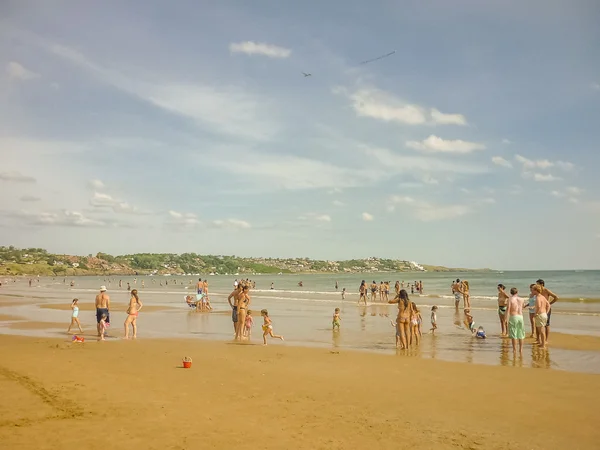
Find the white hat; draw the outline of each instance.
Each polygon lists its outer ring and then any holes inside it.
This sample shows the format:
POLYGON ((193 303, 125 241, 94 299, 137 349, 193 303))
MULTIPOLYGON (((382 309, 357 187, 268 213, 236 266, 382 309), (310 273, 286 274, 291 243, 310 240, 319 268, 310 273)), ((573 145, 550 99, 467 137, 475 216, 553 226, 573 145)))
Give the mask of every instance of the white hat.
POLYGON ((100 292, 103 292, 107 290, 105 286, 101 286, 100 288, 100 292))

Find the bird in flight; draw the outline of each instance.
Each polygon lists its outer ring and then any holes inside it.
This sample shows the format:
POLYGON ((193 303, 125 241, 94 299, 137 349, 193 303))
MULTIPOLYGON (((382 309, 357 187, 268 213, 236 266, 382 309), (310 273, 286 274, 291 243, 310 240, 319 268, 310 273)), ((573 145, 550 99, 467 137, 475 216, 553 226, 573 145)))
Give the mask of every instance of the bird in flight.
POLYGON ((303 72, 301 73, 305 76, 303 77, 309 77, 313 75, 310 73, 303 72))

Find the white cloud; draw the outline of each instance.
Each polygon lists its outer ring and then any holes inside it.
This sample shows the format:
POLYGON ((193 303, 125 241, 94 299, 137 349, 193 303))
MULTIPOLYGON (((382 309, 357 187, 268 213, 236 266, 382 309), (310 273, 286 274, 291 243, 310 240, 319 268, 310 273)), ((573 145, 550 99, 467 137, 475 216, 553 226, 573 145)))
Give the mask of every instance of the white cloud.
POLYGON ((191 229, 196 228, 200 223, 195 214, 191 213, 183 213, 172 210, 169 210, 168 213, 169 218, 166 224, 172 226, 180 228, 184 228, 191 229))
POLYGON ((363 221, 373 221, 374 219, 373 215, 370 214, 366 212, 364 212, 363 211, 362 216, 363 221))
POLYGON ((565 194, 561 192, 554 190, 552 192, 551 190, 551 195, 557 198, 561 198, 565 197, 565 194))
POLYGON ((514 156, 516 161, 522 164, 523 169, 532 169, 537 168, 542 169, 546 169, 554 167, 567 171, 572 171, 575 167, 574 163, 559 160, 554 162, 547 159, 534 160, 528 159, 518 154, 514 156))
POLYGON ((570 171, 574 169, 575 167, 575 165, 574 164, 570 162, 560 161, 556 161, 555 163, 556 167, 560 168, 566 171, 570 171))
POLYGON ((572 194, 570 195, 578 196, 582 194, 583 194, 584 190, 578 187, 572 186, 570 186, 566 188, 567 193, 572 194))
POLYGON ((367 89, 365 88, 348 95, 344 89, 337 89, 333 92, 346 94, 352 102, 352 106, 357 115, 361 117, 368 117, 388 122, 395 122, 412 125, 417 125, 426 123, 426 116, 423 108, 417 105, 409 104, 403 102, 395 98, 391 94, 373 88, 367 89))
POLYGON ((464 115, 460 114, 445 114, 434 108, 432 108, 430 114, 431 112, 431 117, 433 122, 437 124, 460 125, 467 125, 467 121, 464 115))
POLYGON ((23 221, 24 225, 47 226, 83 227, 102 227, 107 226, 106 222, 90 219, 86 217, 80 212, 66 210, 62 210, 58 212, 31 212, 27 211, 5 212, 1 215, 11 218, 23 221))
POLYGON ((338 200, 335 200, 331 203, 335 206, 336 206, 340 207, 345 205, 346 204, 338 200))
POLYGON ((24 195, 20 197, 20 201, 25 202, 37 202, 41 200, 41 198, 36 196, 28 195, 24 195))
POLYGON ((394 212, 396 208, 395 205, 391 204, 393 205, 388 205, 386 208, 387 212, 394 212))
POLYGON ((244 41, 246 42, 232 43, 228 46, 231 53, 243 53, 247 55, 261 55, 273 58, 288 58, 291 54, 291 49, 285 48, 270 44, 262 43, 256 43, 252 41, 244 41))
POLYGON ((497 201, 493 198, 490 197, 486 198, 480 199, 478 203, 483 204, 495 204, 496 202, 497 201))
POLYGON ((512 141, 506 138, 503 138, 501 142, 506 145, 509 145, 513 143, 512 141))
POLYGON ((329 215, 325 214, 320 214, 312 212, 310 212, 305 214, 298 217, 299 220, 310 220, 312 221, 328 223, 332 221, 332 219, 329 215))
POLYGON ((549 174, 534 173, 533 175, 533 179, 538 182, 548 182, 561 180, 561 178, 554 176, 553 175, 548 173, 549 174))
POLYGON ((15 171, 8 172, 0 172, 0 181, 12 182, 23 183, 35 183, 36 179, 30 176, 27 176, 15 171))
MULTIPOLYGON (((441 220, 458 218, 471 212, 471 208, 465 205, 440 205, 423 201, 418 201, 411 197, 394 195, 390 197, 390 201, 391 205, 403 204, 406 205, 411 205, 408 215, 413 215, 418 219, 424 222, 429 222, 441 220)), ((394 210, 388 207, 388 211, 392 212, 394 210)))
POLYGON ((328 194, 333 195, 331 194, 335 194, 342 193, 342 189, 336 187, 328 191, 328 194))
POLYGON ((485 149, 485 145, 478 143, 459 140, 445 140, 434 135, 431 135, 423 141, 410 141, 406 142, 406 146, 417 150, 432 152, 464 154, 470 153, 477 150, 481 150, 485 149))
POLYGON ((470 194, 472 192, 468 189, 463 187, 463 188, 460 189, 460 191, 466 194, 470 194))
POLYGON ((571 198, 568 198, 568 200, 570 203, 574 203, 575 204, 579 203, 579 199, 573 197, 569 197, 571 198))
POLYGON ((150 212, 144 212, 133 206, 126 201, 113 198, 113 197, 107 194, 95 192, 90 200, 90 205, 98 208, 107 207, 112 209, 115 213, 134 214, 147 214, 150 212))
POLYGON ((383 166, 388 174, 394 174, 407 173, 412 175, 416 172, 442 173, 465 174, 476 174, 487 173, 489 169, 487 167, 474 163, 467 162, 458 164, 454 161, 448 161, 444 160, 439 157, 406 155, 396 153, 384 148, 361 146, 366 155, 375 159, 383 166))
POLYGON ((236 229, 247 229, 251 228, 251 224, 243 220, 235 219, 226 219, 224 220, 215 220, 212 222, 214 226, 219 228, 236 229))
POLYGON ((512 164, 507 160, 499 156, 496 156, 492 157, 492 162, 496 165, 504 167, 511 168, 512 166, 512 164))
POLYGON ((9 78, 13 80, 25 81, 35 79, 40 77, 40 75, 34 72, 27 69, 22 65, 13 61, 8 63, 6 68, 6 72, 9 78))
POLYGON ((93 189, 101 189, 105 188, 105 184, 101 181, 97 179, 93 179, 88 182, 89 187, 90 187, 93 189))

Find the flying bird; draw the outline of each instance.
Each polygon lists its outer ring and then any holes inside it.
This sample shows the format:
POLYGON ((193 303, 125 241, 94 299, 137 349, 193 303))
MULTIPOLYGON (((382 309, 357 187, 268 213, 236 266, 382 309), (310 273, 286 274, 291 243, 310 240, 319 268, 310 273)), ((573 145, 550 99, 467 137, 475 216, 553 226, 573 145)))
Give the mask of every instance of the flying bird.
POLYGON ((313 75, 310 73, 303 72, 301 73, 305 76, 303 77, 309 77, 313 75))
POLYGON ((394 51, 388 53, 384 55, 379 56, 375 58, 363 61, 358 64, 361 65, 362 65, 370 63, 387 57, 391 56, 396 53, 395 49, 394 51))

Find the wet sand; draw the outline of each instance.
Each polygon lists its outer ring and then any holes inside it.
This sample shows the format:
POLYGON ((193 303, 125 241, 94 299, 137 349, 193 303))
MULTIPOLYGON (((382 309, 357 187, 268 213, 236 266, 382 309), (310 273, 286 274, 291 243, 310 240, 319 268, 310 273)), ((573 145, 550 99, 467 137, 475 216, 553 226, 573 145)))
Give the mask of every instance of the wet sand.
POLYGON ((26 449, 178 449, 201 448, 277 449, 406 448, 524 449, 597 448, 600 432, 592 418, 600 397, 600 376, 553 371, 472 365, 420 359, 399 354, 392 356, 346 351, 290 347, 276 341, 268 347, 190 340, 157 340, 69 343, 64 340, 0 336, 0 437, 3 447, 26 449), (187 355, 194 359, 192 369, 181 369, 181 358, 187 355))
MULTIPOLYGON (((174 307, 154 305, 148 305, 144 304, 141 312, 152 312, 174 310, 180 309, 174 307)), ((70 304, 57 304, 53 303, 51 304, 43 304, 39 305, 40 308, 45 309, 50 309, 54 310, 67 311, 72 309, 70 304)), ((111 312, 116 311, 122 312, 127 310, 129 304, 121 303, 115 303, 111 302, 111 312)), ((79 307, 80 311, 95 311, 96 309, 94 303, 87 303, 79 302, 79 307)))
MULTIPOLYGON (((568 350, 598 351, 600 351, 600 337, 594 336, 581 335, 567 334, 555 332, 551 332, 549 346, 551 348, 556 348, 568 350)), ((533 338, 529 340, 533 343, 533 338)))

